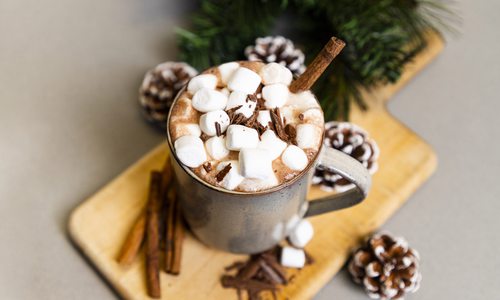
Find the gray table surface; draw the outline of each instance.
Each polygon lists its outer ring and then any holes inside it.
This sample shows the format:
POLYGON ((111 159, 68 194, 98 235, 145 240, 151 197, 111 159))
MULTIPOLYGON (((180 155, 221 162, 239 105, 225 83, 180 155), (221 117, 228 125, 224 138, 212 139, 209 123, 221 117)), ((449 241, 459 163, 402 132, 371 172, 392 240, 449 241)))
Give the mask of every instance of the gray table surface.
MULTIPOLYGON (((194 9, 194 0, 181 4, 165 0, 134 1, 130 0, 88 1, 29 1, 2 0, 0 7, 0 299, 113 299, 117 297, 69 242, 66 230, 67 219, 71 210, 162 140, 163 136, 144 123, 137 106, 137 88, 145 71, 159 62, 176 58, 174 26, 186 23, 188 13, 194 9)), ((499 1, 460 1, 458 5, 464 18, 461 37, 451 40, 442 55, 396 96, 390 104, 390 111, 433 145, 439 157, 439 167, 436 173, 383 228, 403 236, 421 253, 423 278, 421 290, 407 299, 498 299, 500 271, 499 235, 500 186, 498 182, 500 166, 500 68, 499 1)), ((367 299, 362 291, 350 282, 346 272, 342 271, 318 294, 317 299, 367 299)))

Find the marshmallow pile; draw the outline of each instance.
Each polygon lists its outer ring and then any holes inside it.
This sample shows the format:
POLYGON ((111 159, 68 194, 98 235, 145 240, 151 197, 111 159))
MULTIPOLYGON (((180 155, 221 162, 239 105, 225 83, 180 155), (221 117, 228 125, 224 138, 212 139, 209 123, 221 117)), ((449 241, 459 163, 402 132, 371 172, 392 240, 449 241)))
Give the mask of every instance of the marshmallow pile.
POLYGON ((320 147, 323 131, 323 114, 312 92, 291 93, 288 87, 292 81, 292 74, 287 68, 275 63, 265 64, 258 62, 247 63, 229 62, 221 65, 191 79, 186 89, 178 98, 172 109, 170 120, 169 129, 177 158, 198 175, 210 183, 230 190, 255 191, 270 188, 292 178, 306 168, 320 147), (294 132, 293 140, 283 138, 283 126, 293 126, 294 132), (280 170, 284 170, 285 177, 280 170))

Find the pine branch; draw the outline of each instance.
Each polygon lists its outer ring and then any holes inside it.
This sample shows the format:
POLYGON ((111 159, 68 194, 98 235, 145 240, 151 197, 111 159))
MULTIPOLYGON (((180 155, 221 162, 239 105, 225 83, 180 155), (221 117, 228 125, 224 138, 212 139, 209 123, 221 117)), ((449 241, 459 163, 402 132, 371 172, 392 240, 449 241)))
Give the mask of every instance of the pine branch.
POLYGON ((415 57, 426 45, 423 33, 429 29, 437 32, 448 31, 454 27, 454 13, 441 0, 291 0, 202 0, 200 10, 194 17, 191 31, 177 29, 181 58, 196 67, 202 69, 228 61, 243 59, 243 51, 246 46, 253 43, 256 37, 268 35, 275 24, 276 19, 286 10, 293 15, 292 21, 288 24, 297 44, 302 45, 310 60, 332 35, 342 38, 348 44, 340 56, 316 84, 315 91, 322 105, 327 119, 347 119, 352 101, 363 109, 367 107, 362 98, 360 88, 369 89, 377 84, 396 82, 400 77, 405 65, 415 57))

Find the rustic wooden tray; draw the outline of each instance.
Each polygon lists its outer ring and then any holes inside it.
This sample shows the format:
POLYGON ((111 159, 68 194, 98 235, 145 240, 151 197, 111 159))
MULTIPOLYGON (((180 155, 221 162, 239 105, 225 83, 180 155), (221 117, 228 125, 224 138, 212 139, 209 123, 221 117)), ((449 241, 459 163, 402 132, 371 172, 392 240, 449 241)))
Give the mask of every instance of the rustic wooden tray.
MULTIPOLYGON (((428 48, 407 67, 402 78, 397 84, 382 86, 366 94, 371 110, 364 112, 354 109, 351 120, 366 129, 377 142, 381 151, 379 162, 380 168, 373 178, 373 187, 368 198, 361 204, 352 208, 312 218, 316 236, 306 248, 315 259, 316 263, 296 273, 294 281, 279 292, 278 299, 306 299, 314 296, 344 264, 350 251, 362 237, 382 225, 434 171, 437 163, 435 154, 429 145, 388 113, 385 106, 386 101, 442 51, 443 43, 438 36, 430 35, 428 48)), ((124 269, 117 264, 115 259, 126 235, 145 204, 150 170, 160 169, 168 154, 166 144, 161 144, 75 209, 70 217, 69 232, 75 243, 124 299, 147 299, 144 264, 143 256, 136 260, 130 268, 124 269)), ((208 248, 188 234, 184 243, 181 276, 173 276, 161 273, 162 299, 236 299, 235 290, 222 289, 219 279, 226 266, 243 257, 208 248)), ((308 198, 313 199, 326 194, 317 188, 312 188, 308 198)))

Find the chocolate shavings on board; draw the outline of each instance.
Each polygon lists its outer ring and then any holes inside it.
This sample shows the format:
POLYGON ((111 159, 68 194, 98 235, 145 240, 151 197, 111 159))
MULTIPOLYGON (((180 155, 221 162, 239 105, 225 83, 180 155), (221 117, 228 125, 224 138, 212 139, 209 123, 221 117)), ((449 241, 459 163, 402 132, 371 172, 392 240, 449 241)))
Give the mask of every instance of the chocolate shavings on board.
MULTIPOLYGON (((286 285, 292 281, 296 274, 287 278, 286 269, 279 263, 278 256, 280 252, 280 247, 278 246, 270 250, 258 254, 252 255, 248 261, 244 262, 237 262, 225 268, 226 272, 235 272, 234 275, 225 274, 221 278, 221 283, 224 288, 233 288, 237 290, 238 295, 238 299, 243 299, 242 292, 246 292, 249 300, 257 300, 261 298, 259 293, 267 291, 272 293, 274 299, 278 299, 276 293, 282 285, 286 285)), ((313 263, 312 257, 306 251, 306 266, 313 263)))

